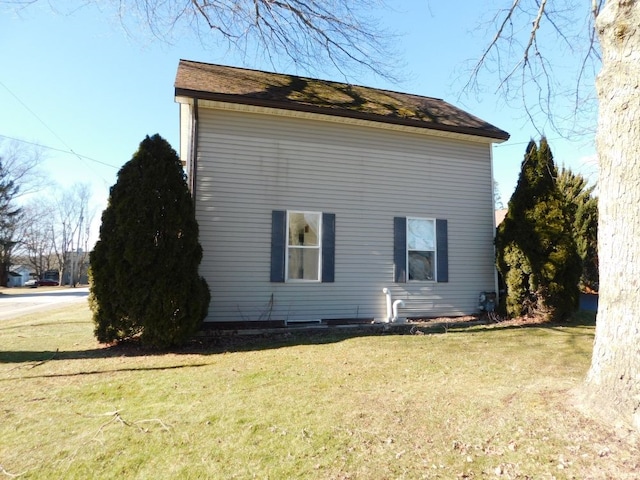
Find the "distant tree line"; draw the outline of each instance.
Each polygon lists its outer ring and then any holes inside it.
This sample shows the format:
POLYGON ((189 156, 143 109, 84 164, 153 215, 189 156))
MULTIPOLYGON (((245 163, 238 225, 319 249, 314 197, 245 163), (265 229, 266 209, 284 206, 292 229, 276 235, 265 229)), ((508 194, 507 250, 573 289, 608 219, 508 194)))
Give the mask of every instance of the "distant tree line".
POLYGON ((42 157, 38 150, 25 147, 16 142, 5 142, 0 145, 0 285, 6 286, 11 265, 21 264, 30 267, 37 278, 42 278, 46 271, 58 270, 60 282, 68 278, 67 283, 75 285, 79 279, 81 272, 80 266, 87 262, 91 234, 90 227, 96 211, 90 207, 91 193, 89 185, 78 183, 67 189, 53 186, 40 169, 42 157))

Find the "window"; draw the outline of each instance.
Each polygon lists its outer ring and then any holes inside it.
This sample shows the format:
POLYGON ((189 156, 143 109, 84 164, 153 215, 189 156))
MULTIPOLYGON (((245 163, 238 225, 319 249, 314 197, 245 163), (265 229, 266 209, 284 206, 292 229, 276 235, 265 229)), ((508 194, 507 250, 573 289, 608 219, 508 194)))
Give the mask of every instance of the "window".
POLYGON ((304 281, 325 283, 334 282, 335 244, 335 214, 327 213, 296 211, 283 211, 277 210, 272 212, 271 263, 271 269, 270 278, 271 282, 283 282, 287 281, 296 282, 304 281))
POLYGON ((448 223, 446 219, 428 219, 400 217, 394 217, 394 282, 399 283, 404 283, 408 281, 425 281, 448 282, 448 223))
POLYGON ((287 229, 288 233, 287 238, 287 280, 297 280, 318 281, 320 272, 321 244, 321 214, 309 212, 288 212, 287 225, 287 229))
POLYGON ((435 233, 435 221, 431 219, 427 219, 407 218, 407 239, 408 277, 409 281, 433 281, 435 277, 436 238, 435 233))

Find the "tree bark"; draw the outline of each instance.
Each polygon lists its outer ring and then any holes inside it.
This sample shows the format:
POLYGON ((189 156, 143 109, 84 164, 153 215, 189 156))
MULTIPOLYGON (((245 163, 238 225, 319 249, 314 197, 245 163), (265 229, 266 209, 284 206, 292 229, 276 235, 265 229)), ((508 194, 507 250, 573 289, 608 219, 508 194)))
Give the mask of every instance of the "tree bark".
POLYGON ((597 25, 602 54, 602 69, 597 79, 597 91, 600 105, 597 139, 597 148, 600 164, 599 195, 599 231, 600 295, 592 363, 586 381, 588 395, 592 406, 610 419, 619 419, 640 429, 640 0, 608 0, 598 16, 597 25))

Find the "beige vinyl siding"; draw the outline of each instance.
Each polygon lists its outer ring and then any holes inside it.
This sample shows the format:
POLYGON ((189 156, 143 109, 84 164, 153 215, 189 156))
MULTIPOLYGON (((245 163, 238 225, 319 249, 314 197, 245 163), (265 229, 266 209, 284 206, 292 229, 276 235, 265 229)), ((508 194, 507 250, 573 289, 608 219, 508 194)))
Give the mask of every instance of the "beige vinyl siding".
POLYGON ((404 299, 407 307, 400 312, 402 316, 462 315, 476 311, 479 291, 494 289, 493 244, 493 199, 489 144, 435 137, 429 135, 302 119, 200 108, 195 206, 204 254, 200 269, 210 285, 211 299, 208 321, 266 320, 311 321, 325 318, 386 317, 384 287, 390 287, 394 299, 404 299), (272 210, 318 211, 336 214, 335 283, 270 283, 271 214, 272 210), (393 284, 393 219, 396 215, 448 219, 449 283, 419 282, 393 284))

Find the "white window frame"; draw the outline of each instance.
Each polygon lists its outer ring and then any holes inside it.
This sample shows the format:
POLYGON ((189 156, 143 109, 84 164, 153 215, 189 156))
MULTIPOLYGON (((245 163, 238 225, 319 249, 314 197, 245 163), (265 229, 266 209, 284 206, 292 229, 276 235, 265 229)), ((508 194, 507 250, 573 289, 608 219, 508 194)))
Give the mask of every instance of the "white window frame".
POLYGON ((407 282, 436 283, 438 278, 437 273, 437 254, 438 250, 437 241, 437 228, 436 224, 437 220, 435 218, 425 217, 406 217, 406 246, 405 244, 406 252, 406 276, 407 282), (427 221, 432 222, 433 230, 433 250, 427 250, 409 249, 409 225, 412 220, 415 221, 427 221), (410 252, 416 252, 423 252, 421 251, 433 252, 433 278, 425 280, 410 279, 410 252))
POLYGON ((286 221, 286 238, 285 261, 285 282, 298 283, 320 283, 322 280, 322 230, 323 216, 322 212, 299 210, 287 210, 286 221), (290 220, 291 214, 298 214, 317 215, 318 219, 318 246, 312 246, 290 245, 289 241, 290 237, 290 220), (307 279, 289 278, 289 255, 290 249, 310 249, 318 251, 318 263, 317 268, 318 276, 314 279, 307 279))

